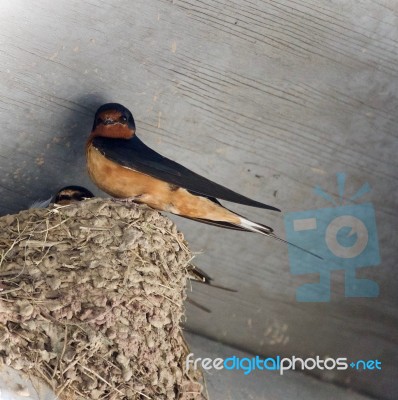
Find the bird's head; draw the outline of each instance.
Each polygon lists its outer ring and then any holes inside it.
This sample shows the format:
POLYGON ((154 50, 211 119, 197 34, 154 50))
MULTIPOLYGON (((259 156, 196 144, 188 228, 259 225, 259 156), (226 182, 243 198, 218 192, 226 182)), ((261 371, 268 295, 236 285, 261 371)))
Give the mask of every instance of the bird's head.
POLYGON ((122 105, 117 103, 109 103, 101 106, 96 112, 92 132, 92 138, 97 136, 124 139, 129 139, 135 135, 135 122, 132 113, 122 105))
POLYGON ((67 205, 72 203, 81 201, 85 199, 92 198, 94 197, 93 193, 84 187, 72 185, 73 186, 67 186, 60 189, 53 198, 53 202, 57 204, 63 205, 67 205))

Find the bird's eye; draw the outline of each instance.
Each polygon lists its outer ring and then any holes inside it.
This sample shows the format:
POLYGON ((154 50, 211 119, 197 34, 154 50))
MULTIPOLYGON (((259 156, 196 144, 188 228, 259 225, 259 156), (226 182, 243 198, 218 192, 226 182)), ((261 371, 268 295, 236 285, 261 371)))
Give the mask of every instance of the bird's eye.
POLYGON ((120 117, 120 121, 125 122, 127 122, 127 117, 123 115, 123 116, 120 117))
POLYGON ((103 121, 99 116, 96 120, 96 124, 98 125, 102 123, 103 121))

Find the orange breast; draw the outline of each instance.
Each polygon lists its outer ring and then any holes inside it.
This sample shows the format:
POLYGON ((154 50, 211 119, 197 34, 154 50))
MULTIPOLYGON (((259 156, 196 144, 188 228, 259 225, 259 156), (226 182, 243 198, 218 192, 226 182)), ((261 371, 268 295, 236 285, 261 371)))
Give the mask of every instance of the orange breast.
POLYGON ((137 201, 144 203, 155 209, 167 211, 177 214, 194 218, 210 219, 216 221, 224 221, 238 224, 240 219, 236 214, 215 203, 204 197, 194 195, 182 188, 171 187, 168 183, 136 171, 123 167, 116 163, 108 159, 104 156, 89 143, 86 150, 87 156, 87 166, 90 177, 99 188, 114 197, 121 198, 137 198, 137 201))
POLYGON ((121 166, 105 157, 96 149, 90 144, 87 149, 87 166, 89 174, 92 179, 100 189, 113 196, 119 198, 126 198, 142 196, 153 193, 157 193, 159 197, 166 201, 168 200, 168 193, 169 191, 168 184, 164 182, 141 173, 121 166))

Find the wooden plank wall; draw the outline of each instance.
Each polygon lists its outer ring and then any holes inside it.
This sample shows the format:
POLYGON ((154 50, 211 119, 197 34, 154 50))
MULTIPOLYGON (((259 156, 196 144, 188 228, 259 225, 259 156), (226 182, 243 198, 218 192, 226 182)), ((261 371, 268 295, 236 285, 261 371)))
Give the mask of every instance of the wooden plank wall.
MULTIPOLYGON (((245 375, 241 370, 221 370, 217 371, 213 369, 204 373, 209 399, 240 400, 254 399, 259 400, 332 400, 370 400, 371 398, 354 392, 348 388, 343 388, 329 382, 325 382, 301 373, 286 370, 283 375, 274 372, 267 372, 255 370, 245 375)), ((253 357, 252 355, 196 335, 190 333, 186 335, 194 356, 202 359, 219 357, 225 360, 233 355, 241 359, 253 357)))
MULTIPOLYGON (((317 275, 295 276, 290 273, 287 249, 283 244, 254 235, 228 232, 175 218, 196 252, 201 252, 195 261, 220 283, 240 289, 235 295, 194 285, 193 298, 214 310, 210 315, 189 307, 187 327, 195 332, 257 354, 344 356, 354 359, 381 359, 383 371, 322 371, 322 378, 386 399, 395 399, 398 351, 396 262, 397 258, 397 218, 398 30, 398 2, 391 0, 302 0, 183 0, 85 1, 16 0, 0 3, 0 209, 3 214, 18 211, 38 199, 48 198, 55 189, 66 184, 82 184, 93 188, 85 172, 83 144, 91 127, 94 110, 103 102, 116 101, 128 106, 135 116, 138 135, 152 147, 209 178, 259 200, 282 208, 284 212, 317 209, 331 205, 311 191, 318 184, 335 200, 339 199, 335 173, 347 172, 347 197, 352 195, 367 181, 373 190, 360 200, 374 203, 382 263, 376 268, 361 268, 360 276, 374 279, 380 286, 379 298, 344 298, 344 271, 332 272, 332 298, 330 303, 304 303, 296 301, 295 290, 302 283, 316 281, 317 275)), ((284 236, 283 215, 231 205, 231 209, 273 226, 278 234, 284 236)))

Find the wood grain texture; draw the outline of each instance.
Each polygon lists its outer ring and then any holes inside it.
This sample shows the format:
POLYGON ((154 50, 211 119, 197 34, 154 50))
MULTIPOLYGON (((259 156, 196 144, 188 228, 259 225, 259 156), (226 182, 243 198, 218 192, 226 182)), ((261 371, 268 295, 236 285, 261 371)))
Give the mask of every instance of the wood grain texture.
MULTIPOLYGON (((303 374, 286 371, 283 376, 271 372, 253 371, 246 375, 241 371, 223 369, 216 372, 212 370, 205 374, 206 385, 210 399, 243 400, 251 399, 260 400, 320 400, 363 400, 368 400, 371 398, 353 392, 346 388, 341 388, 329 383, 318 380, 303 374)), ((199 358, 216 358, 220 357, 224 359, 234 356, 241 358, 252 358, 253 355, 190 333, 185 335, 194 359, 199 358)))
MULTIPOLYGON (((281 208, 284 212, 316 209, 330 206, 324 199, 313 194, 313 187, 320 186, 335 200, 339 199, 335 173, 347 172, 346 198, 352 195, 367 181, 373 190, 362 199, 375 206, 382 262, 379 267, 358 269, 358 275, 378 281, 381 292, 377 299, 345 299, 343 272, 332 273, 332 299, 330 303, 300 303, 295 300, 295 290, 301 283, 317 281, 317 275, 305 276, 291 275, 286 246, 254 235, 226 231, 175 218, 194 250, 203 252, 195 261, 221 284, 239 289, 236 295, 194 285, 194 298, 213 310, 211 315, 189 308, 188 327, 196 332, 258 354, 341 356, 383 360, 383 371, 363 373, 352 371, 322 371, 322 378, 386 399, 395 399, 398 352, 398 293, 396 284, 398 171, 397 165, 398 85, 398 7, 394 0, 361 1, 291 0, 262 1, 250 0, 173 0, 93 2, 17 0, 0 4, 0 118, 2 124, 0 154, 0 208, 3 213, 14 212, 68 184, 83 184, 96 191, 85 172, 84 143, 90 131, 95 110, 102 103, 116 101, 133 111, 139 138, 156 150, 204 176, 255 199, 281 208)), ((277 234, 284 235, 283 215, 232 205, 233 210, 275 228, 277 234)))

